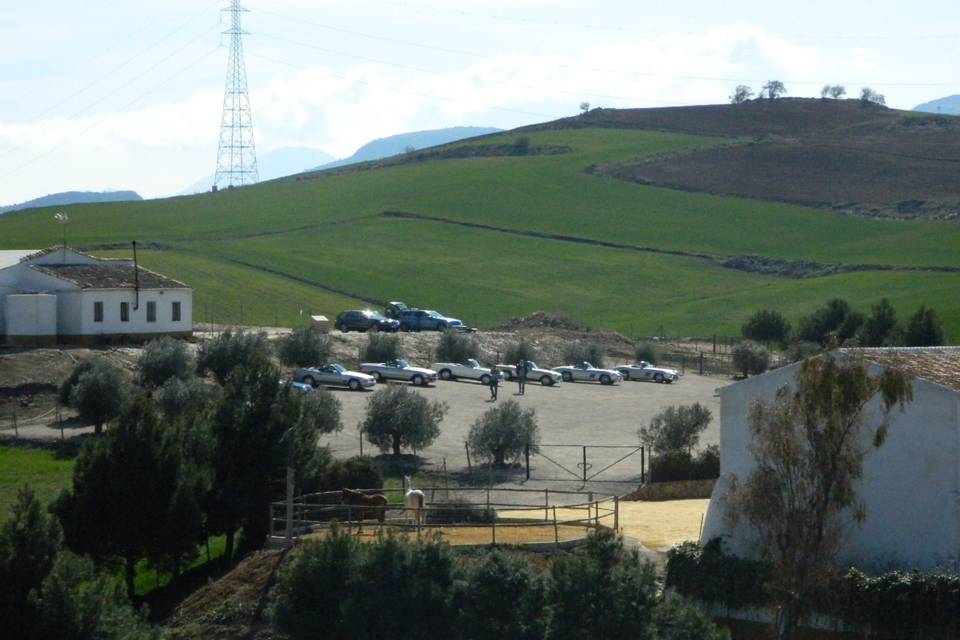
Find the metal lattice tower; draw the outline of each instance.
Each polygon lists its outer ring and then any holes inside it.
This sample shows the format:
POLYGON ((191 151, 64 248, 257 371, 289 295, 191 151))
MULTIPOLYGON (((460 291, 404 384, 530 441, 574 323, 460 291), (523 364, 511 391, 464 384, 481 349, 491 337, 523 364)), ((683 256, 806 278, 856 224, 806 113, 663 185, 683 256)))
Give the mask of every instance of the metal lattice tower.
POLYGON ((231 0, 229 8, 223 9, 231 15, 231 27, 222 33, 230 35, 229 53, 216 169, 213 187, 220 188, 255 184, 258 180, 255 148, 242 42, 242 35, 246 33, 241 27, 241 13, 248 11, 240 5, 239 0, 231 0))

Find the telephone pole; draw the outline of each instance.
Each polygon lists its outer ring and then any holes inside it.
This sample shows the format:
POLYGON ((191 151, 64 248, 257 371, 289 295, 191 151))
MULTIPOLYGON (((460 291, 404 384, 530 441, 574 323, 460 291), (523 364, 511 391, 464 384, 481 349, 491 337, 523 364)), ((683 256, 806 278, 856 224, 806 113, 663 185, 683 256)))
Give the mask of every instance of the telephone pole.
POLYGON ((255 184, 258 180, 258 174, 243 50, 242 37, 246 33, 241 26, 241 13, 249 11, 240 5, 239 0, 231 0, 229 7, 223 10, 230 13, 231 27, 222 33, 230 36, 228 60, 216 171, 213 185, 214 189, 255 184))

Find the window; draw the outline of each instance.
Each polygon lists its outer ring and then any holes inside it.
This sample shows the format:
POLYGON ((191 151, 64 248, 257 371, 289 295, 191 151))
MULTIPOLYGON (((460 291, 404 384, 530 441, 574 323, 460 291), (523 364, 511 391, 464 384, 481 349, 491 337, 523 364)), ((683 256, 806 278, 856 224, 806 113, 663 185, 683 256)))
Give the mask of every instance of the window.
POLYGON ((156 301, 151 301, 147 303, 146 311, 147 309, 147 322, 156 322, 156 301))
POLYGON ((103 322, 103 302, 95 301, 94 304, 94 322, 103 322))
POLYGON ((129 302, 120 302, 120 320, 123 322, 129 322, 129 302))
POLYGON ((178 301, 174 301, 172 304, 172 322, 179 322, 181 319, 181 303, 178 301))

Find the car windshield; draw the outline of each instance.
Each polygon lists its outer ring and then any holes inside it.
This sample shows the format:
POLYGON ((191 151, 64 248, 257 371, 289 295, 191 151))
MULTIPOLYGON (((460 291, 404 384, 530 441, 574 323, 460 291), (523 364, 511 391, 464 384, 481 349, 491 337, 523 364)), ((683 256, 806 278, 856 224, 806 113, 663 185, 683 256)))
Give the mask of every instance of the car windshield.
POLYGON ((363 315, 368 318, 378 320, 382 320, 386 318, 383 315, 377 312, 368 310, 363 312, 363 315))
POLYGON ((437 318, 444 317, 436 311, 432 310, 425 311, 426 315, 427 315, 434 318, 437 318))
POLYGON ((389 362, 388 365, 400 368, 407 368, 410 364, 405 360, 400 359, 389 362))
POLYGON ((480 365, 478 361, 474 359, 468 359, 467 361, 467 365, 473 368, 480 368, 480 365))
POLYGON ((342 373, 346 371, 346 370, 342 365, 338 364, 331 364, 324 368, 328 371, 336 373, 342 373))
POLYGON ((534 362, 532 361, 527 361, 526 363, 526 367, 528 370, 531 369, 539 369, 538 365, 534 362))

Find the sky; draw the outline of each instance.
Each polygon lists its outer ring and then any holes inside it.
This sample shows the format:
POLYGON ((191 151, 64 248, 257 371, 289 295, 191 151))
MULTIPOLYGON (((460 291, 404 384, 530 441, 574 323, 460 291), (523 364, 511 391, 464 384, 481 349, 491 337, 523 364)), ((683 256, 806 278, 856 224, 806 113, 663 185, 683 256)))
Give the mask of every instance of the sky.
MULTIPOLYGON (((575 114, 583 101, 599 107, 634 108, 726 102, 737 83, 759 88, 769 78, 783 81, 790 96, 815 96, 824 84, 844 84, 851 95, 867 85, 885 95, 889 106, 904 108, 960 92, 960 5, 954 1, 810 0, 806 2, 647 0, 246 0, 244 49, 257 154, 289 146, 309 146, 343 158, 369 140, 408 131, 467 125, 509 128, 575 114)), ((215 169, 227 58, 227 2, 202 0, 132 3, 127 0, 52 0, 42 3, 0 1, 0 206, 66 190, 134 189, 146 198, 174 195, 215 169)))

